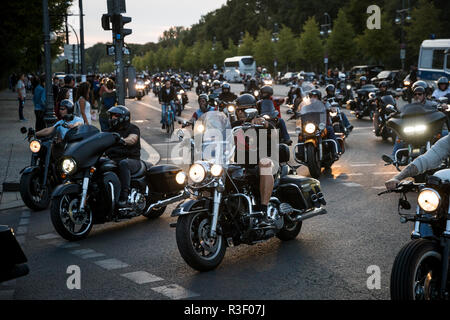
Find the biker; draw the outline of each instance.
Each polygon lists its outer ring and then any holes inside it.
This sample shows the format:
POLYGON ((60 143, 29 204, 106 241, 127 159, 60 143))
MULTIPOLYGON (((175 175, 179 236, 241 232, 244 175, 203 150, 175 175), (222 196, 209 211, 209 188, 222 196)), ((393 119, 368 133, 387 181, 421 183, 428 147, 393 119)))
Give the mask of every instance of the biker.
POLYGON ((233 101, 237 99, 237 95, 235 95, 232 91, 231 93, 231 88, 230 84, 226 83, 223 83, 222 86, 222 91, 219 95, 218 97, 220 101, 229 102, 233 101))
POLYGON ((73 114, 74 110, 74 105, 69 99, 65 99, 60 102, 59 108, 59 112, 62 118, 52 126, 41 130, 36 132, 36 137, 44 137, 54 133, 55 129, 59 141, 63 140, 66 134, 70 129, 84 124, 84 120, 80 117, 78 117, 73 114))
POLYGON ((277 128, 280 129, 281 139, 281 143, 289 145, 293 144, 290 138, 285 122, 282 118, 277 116, 280 114, 280 110, 277 110, 273 101, 273 88, 270 86, 263 86, 261 89, 261 100, 257 101, 257 108, 261 116, 268 115, 274 122, 277 128))
POLYGON ((361 76, 360 79, 359 83, 356 88, 356 89, 360 89, 363 86, 367 84, 368 84, 367 81, 367 77, 365 76, 361 76))
POLYGON ((200 94, 198 98, 199 109, 196 110, 193 114, 191 118, 188 122, 190 124, 194 124, 196 120, 197 120, 205 113, 209 111, 213 111, 216 109, 212 106, 208 105, 208 102, 209 98, 207 94, 200 94))
MULTIPOLYGON (((263 214, 263 219, 259 226, 266 226, 270 225, 267 215, 267 208, 274 186, 274 177, 272 173, 272 169, 274 165, 271 159, 266 157, 264 158, 260 158, 260 151, 257 147, 257 164, 251 164, 246 160, 250 158, 248 155, 250 147, 246 143, 244 137, 238 132, 235 139, 236 147, 237 150, 245 150, 245 169, 250 171, 255 170, 256 176, 258 181, 260 194, 260 208, 263 214)), ((246 120, 245 110, 248 108, 256 108, 257 100, 250 94, 242 94, 236 101, 237 110, 236 111, 237 120, 233 122, 232 127, 241 126, 246 120)), ((264 125, 264 129, 275 129, 275 126, 272 120, 267 120, 263 117, 257 117, 252 120, 252 124, 264 125)), ((268 139, 267 146, 270 144, 270 134, 266 134, 268 139)), ((259 138, 258 129, 256 129, 257 133, 257 141, 259 138)))
POLYGON ((141 165, 140 158, 140 151, 141 147, 140 142, 140 129, 135 125, 130 123, 130 111, 124 106, 119 105, 108 109, 110 129, 109 131, 117 133, 120 137, 120 141, 117 145, 110 148, 105 152, 108 157, 109 158, 117 163, 119 168, 119 177, 121 184, 121 190, 118 202, 118 206, 122 208, 126 206, 131 182, 131 175, 139 170, 141 165))
POLYGON ((246 90, 244 91, 251 93, 252 95, 255 90, 259 90, 259 85, 258 87, 257 82, 255 78, 251 78, 246 87, 246 90))
POLYGON ((165 85, 165 87, 160 90, 159 95, 159 104, 160 102, 162 108, 161 119, 160 123, 162 123, 162 129, 165 129, 167 113, 167 106, 170 104, 173 110, 175 110, 175 107, 174 100, 176 100, 176 93, 175 89, 172 85, 170 80, 166 80, 165 85))
POLYGON ((378 106, 380 105, 381 101, 381 97, 389 95, 395 96, 392 92, 388 90, 388 82, 383 80, 379 84, 379 90, 376 95, 377 95, 376 99, 375 101, 376 105, 373 118, 374 128, 375 134, 377 135, 379 134, 378 129, 379 131, 379 117, 378 106))
POLYGON ((432 95, 432 96, 434 99, 438 99, 445 96, 450 95, 449 81, 447 77, 440 77, 437 81, 437 86, 438 86, 434 91, 432 95))
MULTIPOLYGON (((330 110, 331 105, 328 101, 328 99, 332 98, 336 98, 335 95, 335 86, 332 84, 330 84, 325 87, 326 95, 323 100, 328 110, 329 108, 330 110)), ((350 123, 345 113, 341 112, 342 120, 343 124, 349 131, 350 132, 352 131, 354 127, 350 123)))
POLYGON ((212 94, 216 97, 218 97, 222 92, 221 84, 219 80, 214 80, 212 84, 213 85, 211 89, 210 90, 210 94, 212 94))
POLYGON ((407 166, 398 174, 389 180, 385 182, 386 188, 389 190, 395 189, 401 180, 418 175, 432 169, 437 168, 442 164, 442 162, 450 156, 450 136, 448 135, 439 140, 424 154, 418 157, 407 166))

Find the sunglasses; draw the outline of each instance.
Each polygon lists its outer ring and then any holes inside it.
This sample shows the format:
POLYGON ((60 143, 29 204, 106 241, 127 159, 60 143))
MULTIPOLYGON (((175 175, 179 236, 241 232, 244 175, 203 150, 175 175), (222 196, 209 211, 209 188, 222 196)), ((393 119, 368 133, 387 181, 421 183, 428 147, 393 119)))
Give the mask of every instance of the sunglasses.
POLYGON ((60 111, 67 110, 65 107, 60 107, 59 109, 60 111))
POLYGON ((423 96, 423 93, 414 93, 414 96, 423 96))

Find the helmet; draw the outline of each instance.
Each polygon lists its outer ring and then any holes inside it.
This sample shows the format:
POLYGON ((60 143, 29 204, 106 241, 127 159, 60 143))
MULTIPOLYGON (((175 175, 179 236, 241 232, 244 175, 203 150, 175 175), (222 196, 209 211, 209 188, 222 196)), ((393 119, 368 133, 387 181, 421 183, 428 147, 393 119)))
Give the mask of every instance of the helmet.
POLYGON ((230 84, 225 82, 225 83, 222 84, 222 89, 226 89, 230 90, 231 88, 230 84))
POLYGON ((419 86, 425 88, 423 89, 427 89, 428 88, 428 84, 424 81, 423 80, 419 80, 415 82, 414 82, 412 86, 413 92, 416 86, 417 87, 419 86))
POLYGON ((413 91, 414 95, 416 93, 424 93, 425 95, 425 90, 427 90, 423 87, 421 86, 417 86, 415 87, 414 87, 413 91))
POLYGON ((266 67, 265 69, 264 67, 262 70, 262 73, 266 73, 267 71, 266 67))
POLYGON ((255 107, 257 102, 257 101, 253 95, 249 94, 244 94, 240 96, 239 96, 236 101, 236 105, 238 108, 242 108, 255 107))
POLYGON ((67 113, 69 114, 73 114, 74 110, 74 105, 69 99, 65 99, 60 102, 59 107, 65 107, 67 109, 67 113))
POLYGON ((316 97, 317 95, 319 100, 323 99, 322 98, 322 95, 320 91, 316 89, 314 89, 310 91, 308 95, 309 95, 310 98, 315 95, 316 97))
POLYGON ((270 86, 263 86, 260 90, 262 96, 265 97, 271 97, 273 94, 273 88, 270 86))
POLYGON ((209 98, 207 94, 203 93, 198 96, 198 101, 200 104, 200 100, 203 99, 207 102, 208 102, 209 98))
POLYGON ((360 79, 360 81, 367 81, 367 80, 366 76, 361 76, 360 79))
POLYGON ((335 86, 332 84, 330 84, 326 86, 325 90, 328 95, 334 95, 335 91, 335 86))
POLYGON ((385 87, 388 88, 388 82, 386 81, 381 81, 379 84, 380 89, 381 87, 385 87))
POLYGON ((128 127, 130 123, 130 114, 129 109, 124 106, 120 105, 112 107, 107 111, 109 115, 109 123, 111 128, 114 129, 120 129, 128 127), (113 114, 118 115, 118 119, 112 119, 112 115, 115 115, 113 114))
POLYGON ((220 81, 218 80, 214 80, 213 82, 213 86, 220 86, 220 81))
POLYGON ((446 86, 442 91, 448 90, 447 89, 449 86, 449 81, 447 77, 441 77, 437 80, 437 84, 440 91, 440 86, 441 84, 445 84, 446 86))
POLYGON ((384 106, 386 106, 390 104, 394 106, 396 106, 396 102, 394 98, 390 95, 386 95, 386 96, 381 97, 381 104, 384 106))
POLYGON ((298 74, 297 78, 299 79, 297 80, 304 80, 304 77, 302 75, 298 74))
POLYGON ((340 78, 338 79, 345 80, 346 79, 346 75, 344 73, 340 73, 338 77, 340 78))

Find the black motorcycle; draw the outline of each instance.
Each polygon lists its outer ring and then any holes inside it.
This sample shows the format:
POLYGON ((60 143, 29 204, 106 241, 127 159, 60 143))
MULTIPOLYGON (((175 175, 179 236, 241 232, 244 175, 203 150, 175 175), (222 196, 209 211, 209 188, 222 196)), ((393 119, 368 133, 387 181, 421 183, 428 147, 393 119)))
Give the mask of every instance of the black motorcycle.
POLYGON ((342 113, 340 109, 340 105, 336 98, 331 98, 327 99, 327 101, 330 105, 330 109, 328 113, 331 119, 332 126, 334 130, 335 133, 342 134, 346 138, 350 134, 350 130, 346 127, 344 126, 344 122, 342 117, 342 113))
POLYGON ((393 192, 402 194, 399 200, 398 209, 401 223, 414 222, 414 229, 411 235, 412 240, 404 246, 397 255, 392 268, 390 282, 391 300, 449 300, 450 286, 449 273, 450 227, 449 204, 448 200, 450 192, 450 169, 444 169, 437 172, 427 178, 426 183, 418 184, 412 182, 402 183, 394 190, 381 192, 379 195, 393 192), (417 206, 414 214, 406 213, 401 210, 411 210, 411 205, 406 198, 407 192, 419 192, 417 200, 417 206))
POLYGON ((210 86, 209 86, 207 81, 203 80, 201 81, 199 81, 196 88, 196 93, 198 96, 203 93, 208 94, 209 90, 210 90, 210 86))
POLYGON ((347 81, 339 81, 336 86, 336 95, 337 101, 341 107, 342 106, 345 105, 349 100, 353 100, 354 99, 351 82, 347 81))
POLYGON ((193 198, 178 205, 172 213, 172 217, 178 217, 176 224, 170 224, 176 228, 176 239, 179 252, 188 265, 199 271, 208 271, 217 267, 224 258, 226 248, 243 244, 252 245, 271 238, 275 236, 284 241, 295 239, 300 232, 303 221, 326 212, 322 205, 326 205, 318 180, 288 174, 289 148, 285 145, 279 145, 279 168, 275 176, 275 186, 267 209, 268 217, 263 224, 263 213, 254 205, 259 202, 259 185, 257 181, 257 169, 230 162, 234 154, 235 146, 233 138, 236 132, 240 130, 246 131, 261 127, 250 123, 257 113, 257 109, 246 109, 247 122, 240 126, 232 129, 226 116, 222 112, 213 111, 206 113, 196 122, 194 131, 202 132, 200 144, 195 144, 201 156, 190 168, 185 178, 188 182, 185 189, 193 198))
POLYGON ((153 85, 153 88, 152 89, 155 97, 158 97, 159 95, 159 93, 161 89, 161 82, 159 81, 155 81, 153 85))
POLYGON ((151 219, 156 218, 163 214, 167 205, 180 200, 184 198, 184 194, 175 180, 176 174, 182 170, 178 167, 171 165, 153 166, 149 163, 142 161, 139 170, 131 175, 130 193, 125 208, 118 208, 117 204, 121 187, 120 181, 118 177, 118 166, 116 162, 102 156, 106 150, 120 142, 120 137, 117 133, 99 132, 94 126, 82 126, 78 128, 88 127, 98 132, 93 135, 85 138, 81 129, 74 133, 80 135, 81 140, 68 146, 58 164, 58 168, 61 172, 64 182, 53 191, 50 212, 53 225, 58 233, 67 240, 74 241, 87 237, 93 225, 113 221, 117 222, 123 219, 129 219, 141 215, 151 219))
POLYGON ((0 225, 0 245, 1 249, 0 256, 0 283, 6 281, 27 275, 30 272, 27 264, 26 265, 27 259, 21 247, 16 238, 12 229, 4 225, 0 225))
POLYGON ((181 116, 182 111, 185 109, 185 105, 189 102, 188 97, 186 93, 183 89, 178 89, 176 93, 177 99, 174 101, 176 109, 176 114, 177 116, 181 116))
POLYGON ((413 84, 410 79, 410 75, 408 74, 403 81, 402 96, 402 98, 403 100, 409 102, 407 103, 411 103, 413 96, 412 86, 413 84))
POLYGON ((343 154, 345 151, 345 134, 341 132, 335 132, 337 143, 334 139, 327 139, 326 118, 327 116, 325 108, 322 102, 319 101, 309 105, 303 106, 299 114, 296 131, 298 135, 298 142, 294 147, 295 156, 294 158, 296 162, 307 166, 312 177, 318 179, 321 173, 321 168, 330 169, 333 163, 340 158, 337 142, 339 144, 343 154), (317 111, 323 109, 323 111, 317 111))
MULTIPOLYGON (((438 110, 428 109, 421 104, 414 103, 404 106, 401 113, 392 115, 385 125, 392 129, 400 139, 404 142, 406 146, 396 151, 393 159, 387 156, 381 158, 388 164, 392 164, 396 167, 398 171, 401 171, 400 166, 405 166, 412 162, 417 157, 427 152, 437 140, 441 138, 443 125, 446 120, 446 115, 438 110)), ((416 182, 423 180, 425 176, 431 174, 428 172, 416 177, 416 182)))
POLYGON ((387 126, 387 122, 392 115, 398 113, 397 104, 395 99, 391 95, 387 95, 382 97, 377 100, 377 109, 374 115, 374 132, 376 136, 381 136, 384 141, 388 140, 390 137, 394 143, 395 142, 396 136, 395 132, 391 128, 387 126))
POLYGON ((363 86, 356 91, 357 96, 352 100, 347 100, 347 109, 352 110, 351 113, 354 114, 357 119, 361 119, 367 115, 373 121, 373 116, 375 109, 375 103, 376 93, 380 90, 373 85, 369 84, 363 86))

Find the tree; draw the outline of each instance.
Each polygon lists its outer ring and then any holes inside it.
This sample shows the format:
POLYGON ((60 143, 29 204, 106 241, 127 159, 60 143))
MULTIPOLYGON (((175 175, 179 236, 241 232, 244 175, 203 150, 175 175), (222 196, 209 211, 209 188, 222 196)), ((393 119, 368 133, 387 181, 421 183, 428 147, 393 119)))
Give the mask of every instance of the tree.
POLYGON ((435 34, 436 38, 440 38, 444 28, 439 17, 440 15, 440 10, 435 7, 433 3, 426 0, 419 0, 417 7, 411 11, 411 22, 404 26, 407 49, 408 60, 413 61, 417 63, 420 47, 422 41, 431 38, 431 34, 435 34))
POLYGON ((295 61, 297 57, 297 53, 295 49, 295 37, 291 29, 287 26, 283 25, 281 30, 279 34, 279 39, 275 46, 275 52, 276 58, 278 62, 279 68, 280 70, 284 68, 289 69, 289 67, 293 67, 295 61))
POLYGON ((303 31, 301 35, 299 40, 298 45, 299 58, 305 61, 308 65, 309 69, 316 71, 319 70, 319 67, 323 60, 323 56, 324 50, 322 42, 320 38, 319 26, 317 22, 314 17, 310 17, 303 26, 303 31))
POLYGON ((254 40, 253 38, 247 30, 244 35, 242 43, 238 48, 238 55, 241 56, 253 55, 254 45, 254 40))
POLYGON ((270 31, 261 27, 254 43, 253 50, 253 56, 256 61, 258 65, 266 67, 269 71, 273 71, 273 65, 275 54, 274 46, 272 42, 272 35, 270 31))
POLYGON ((228 38, 228 47, 224 52, 224 58, 227 58, 237 56, 238 52, 238 48, 233 42, 231 38, 228 38))
POLYGON ((335 64, 340 64, 342 68, 349 65, 352 61, 356 52, 355 47, 354 39, 355 35, 352 26, 348 21, 345 12, 341 9, 338 14, 337 19, 335 19, 331 35, 329 37, 327 43, 327 47, 331 62, 335 64))

